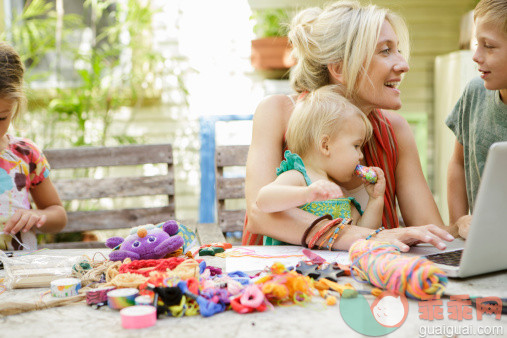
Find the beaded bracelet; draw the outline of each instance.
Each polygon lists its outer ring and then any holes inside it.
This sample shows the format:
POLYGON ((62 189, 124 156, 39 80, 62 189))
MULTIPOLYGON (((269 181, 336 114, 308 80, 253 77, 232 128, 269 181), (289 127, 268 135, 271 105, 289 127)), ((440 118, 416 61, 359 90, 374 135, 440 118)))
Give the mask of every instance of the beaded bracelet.
POLYGON ((383 226, 377 229, 372 233, 366 237, 366 240, 368 240, 375 236, 376 235, 380 232, 385 229, 383 226))
POLYGON ((333 245, 337 238, 338 238, 338 234, 340 230, 344 228, 345 226, 350 224, 352 223, 352 219, 350 218, 345 218, 341 223, 335 230, 331 238, 329 238, 328 243, 325 249, 332 250, 333 245))
MULTIPOLYGON (((334 232, 332 230, 324 239, 318 247, 319 250, 322 249, 322 248, 326 242, 330 239, 334 232)), ((337 218, 336 221, 336 223, 341 223, 336 227, 339 228, 343 220, 342 218, 337 218)), ((336 228, 335 231, 336 233, 336 228)))
POLYGON ((332 216, 328 214, 326 214, 314 220, 311 224, 305 231, 302 237, 301 242, 301 246, 306 247, 308 247, 306 243, 306 239, 311 230, 320 222, 325 219, 332 220, 332 216))
POLYGON ((308 244, 308 248, 311 249, 313 248, 319 238, 326 232, 339 222, 342 220, 338 218, 330 221, 315 234, 312 238, 308 244))

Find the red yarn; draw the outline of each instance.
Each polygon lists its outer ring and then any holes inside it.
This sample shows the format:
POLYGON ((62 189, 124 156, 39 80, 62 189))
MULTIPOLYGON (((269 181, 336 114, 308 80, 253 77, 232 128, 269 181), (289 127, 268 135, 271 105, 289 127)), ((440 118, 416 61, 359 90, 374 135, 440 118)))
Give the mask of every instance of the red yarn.
POLYGON ((171 258, 163 259, 139 260, 133 261, 129 263, 121 265, 119 269, 119 273, 131 273, 140 274, 148 278, 151 271, 159 271, 163 272, 174 269, 186 259, 182 257, 169 257, 171 258))

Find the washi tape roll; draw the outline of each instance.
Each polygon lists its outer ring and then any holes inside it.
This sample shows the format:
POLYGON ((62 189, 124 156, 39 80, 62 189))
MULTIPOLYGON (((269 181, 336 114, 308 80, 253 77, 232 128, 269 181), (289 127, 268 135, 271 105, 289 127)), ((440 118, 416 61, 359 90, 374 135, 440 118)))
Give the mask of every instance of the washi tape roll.
POLYGON ((135 298, 139 295, 139 291, 134 288, 124 288, 122 289, 116 289, 108 292, 107 295, 108 306, 112 309, 119 310, 131 306, 135 305, 135 298))
POLYGON ((111 286, 112 287, 107 287, 99 288, 87 291, 86 294, 86 301, 87 305, 107 304, 108 299, 106 294, 110 291, 115 289, 115 287, 111 286))
POLYGON ((144 305, 138 305, 125 308, 120 311, 122 326, 127 329, 137 329, 150 327, 155 325, 157 317, 156 314, 156 309, 154 306, 144 305))
POLYGON ((62 298, 67 297, 74 296, 78 295, 78 291, 81 287, 81 281, 76 278, 64 278, 55 280, 50 283, 51 295, 54 297, 62 298))
POLYGON ((153 302, 150 296, 146 295, 140 295, 135 298, 135 304, 138 305, 153 305, 153 302))

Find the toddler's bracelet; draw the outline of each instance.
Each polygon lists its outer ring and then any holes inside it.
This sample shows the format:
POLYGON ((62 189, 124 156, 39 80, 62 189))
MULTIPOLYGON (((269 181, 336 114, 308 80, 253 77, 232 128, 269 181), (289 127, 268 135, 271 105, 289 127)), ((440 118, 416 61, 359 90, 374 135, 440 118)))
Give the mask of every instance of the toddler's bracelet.
POLYGON ((366 240, 368 240, 375 236, 380 232, 385 229, 383 226, 377 229, 372 233, 366 237, 366 240))
POLYGON ((332 220, 329 222, 316 233, 309 242, 308 244, 308 248, 311 249, 313 248, 316 243, 325 233, 339 222, 341 221, 341 218, 337 218, 337 219, 332 220))
POLYGON ((326 214, 314 220, 311 224, 305 231, 302 237, 301 241, 301 245, 304 247, 308 247, 306 243, 306 240, 308 235, 313 228, 320 222, 325 219, 332 220, 332 216, 328 214, 326 214))
POLYGON ((345 218, 341 223, 335 230, 331 238, 328 239, 328 243, 325 249, 332 250, 334 243, 338 237, 338 232, 346 226, 352 223, 352 219, 350 218, 345 218))

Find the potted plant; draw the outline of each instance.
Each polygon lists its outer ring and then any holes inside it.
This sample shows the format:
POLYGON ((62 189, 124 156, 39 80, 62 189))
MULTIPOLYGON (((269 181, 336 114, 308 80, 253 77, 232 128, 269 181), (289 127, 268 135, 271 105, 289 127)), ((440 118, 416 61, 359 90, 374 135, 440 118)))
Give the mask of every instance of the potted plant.
POLYGON ((281 70, 285 72, 289 68, 295 64, 295 60, 291 56, 291 49, 287 36, 289 16, 286 10, 282 9, 265 9, 261 10, 255 10, 252 15, 251 19, 255 21, 254 32, 258 38, 251 41, 251 62, 253 67, 258 70, 267 71, 272 71, 281 70))

